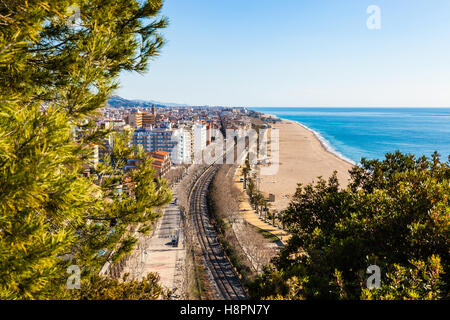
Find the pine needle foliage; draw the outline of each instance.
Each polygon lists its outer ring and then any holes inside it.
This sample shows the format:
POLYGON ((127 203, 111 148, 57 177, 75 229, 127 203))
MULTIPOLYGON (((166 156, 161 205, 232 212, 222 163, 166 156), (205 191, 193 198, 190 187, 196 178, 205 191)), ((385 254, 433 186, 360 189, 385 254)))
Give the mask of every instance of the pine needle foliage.
POLYGON ((83 283, 88 283, 106 261, 117 261, 133 248, 136 241, 132 230, 148 231, 157 217, 154 208, 170 201, 171 194, 164 181, 154 179, 149 160, 143 154, 144 164, 131 173, 123 171, 125 159, 135 152, 127 147, 129 133, 122 134, 106 132, 96 128, 94 121, 107 99, 118 86, 118 76, 121 71, 146 72, 149 60, 158 55, 164 42, 160 32, 167 24, 167 20, 160 16, 162 0, 50 0, 10 0, 0 2, 0 299, 50 299, 67 298, 75 295, 66 289, 67 267, 75 263, 82 269, 83 283), (92 144, 99 144, 108 134, 114 134, 115 143, 110 157, 87 177, 81 175, 92 151, 92 144), (74 24, 68 23, 74 13, 78 14, 74 24), (82 134, 77 136, 73 128, 80 128, 82 134))

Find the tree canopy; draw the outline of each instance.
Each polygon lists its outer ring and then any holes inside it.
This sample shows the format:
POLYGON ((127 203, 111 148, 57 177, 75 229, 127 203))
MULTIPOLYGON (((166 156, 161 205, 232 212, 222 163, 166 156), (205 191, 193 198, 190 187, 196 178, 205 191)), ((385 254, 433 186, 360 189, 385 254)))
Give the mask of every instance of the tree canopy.
POLYGON ((73 0, 31 1, 13 0, 0 2, 0 299, 29 299, 66 298, 74 294, 66 290, 67 266, 74 264, 79 265, 84 279, 92 279, 106 261, 117 261, 137 243, 131 229, 147 233, 157 216, 153 209, 170 201, 171 196, 165 182, 154 178, 149 159, 141 154, 144 164, 131 173, 124 170, 125 160, 136 152, 128 147, 129 133, 119 134, 101 130, 94 124, 99 108, 105 106, 106 100, 118 86, 118 74, 123 71, 145 72, 149 59, 157 56, 164 41, 159 31, 167 26, 167 20, 159 15, 162 5, 162 0, 73 0), (111 152, 97 168, 92 168, 90 176, 82 175, 92 154, 93 146, 98 145, 112 133, 114 141, 111 152))
POLYGON ((327 181, 321 179, 316 185, 299 186, 283 218, 293 236, 273 262, 252 285, 251 292, 254 297, 270 299, 312 299, 316 298, 337 299, 449 299, 449 271, 450 207, 449 203, 450 189, 450 162, 442 162, 436 152, 429 160, 425 157, 416 158, 412 155, 397 153, 387 154, 383 161, 362 159, 361 164, 351 170, 351 183, 347 189, 341 189, 335 174, 327 181), (381 271, 381 289, 366 288, 367 267, 377 265, 381 271))

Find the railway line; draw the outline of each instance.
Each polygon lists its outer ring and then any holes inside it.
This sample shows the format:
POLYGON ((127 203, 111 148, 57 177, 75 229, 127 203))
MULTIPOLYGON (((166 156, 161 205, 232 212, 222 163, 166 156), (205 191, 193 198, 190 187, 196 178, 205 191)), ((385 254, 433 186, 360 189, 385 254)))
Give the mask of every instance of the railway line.
POLYGON ((215 231, 210 222, 207 207, 207 198, 208 188, 210 183, 218 169, 220 165, 211 165, 202 174, 195 183, 191 191, 190 198, 190 210, 192 222, 197 235, 198 241, 203 252, 206 264, 211 273, 217 288, 217 298, 227 300, 240 300, 247 299, 247 296, 240 281, 231 264, 218 241, 215 231))

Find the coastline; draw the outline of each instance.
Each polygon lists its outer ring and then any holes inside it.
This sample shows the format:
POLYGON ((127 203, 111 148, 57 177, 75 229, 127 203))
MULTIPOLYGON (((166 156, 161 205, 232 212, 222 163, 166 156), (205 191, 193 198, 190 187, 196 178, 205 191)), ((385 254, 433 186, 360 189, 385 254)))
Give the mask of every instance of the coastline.
POLYGON ((309 131, 314 134, 316 138, 321 144, 325 151, 329 152, 330 153, 340 159, 347 162, 352 165, 357 165, 357 163, 344 155, 335 149, 329 141, 325 138, 318 132, 311 128, 305 125, 300 122, 293 120, 282 118, 272 114, 262 114, 266 117, 270 117, 279 119, 286 122, 290 122, 300 126, 304 129, 309 131))
POLYGON ((287 121, 292 122, 298 125, 314 134, 316 138, 321 144, 325 151, 329 152, 330 153, 340 159, 347 162, 352 165, 356 165, 357 163, 342 154, 335 149, 333 147, 331 143, 319 133, 316 131, 299 122, 292 120, 281 118, 283 121, 287 121))
MULTIPOLYGON (((280 118, 281 122, 272 125, 272 127, 279 130, 279 168, 277 173, 272 176, 262 176, 260 180, 260 189, 266 196, 270 193, 275 195, 275 201, 271 203, 272 209, 279 210, 284 210, 288 205, 292 196, 296 191, 298 182, 304 185, 317 182, 319 176, 326 180, 336 171, 340 185, 345 189, 351 176, 348 172, 356 163, 334 152, 332 146, 328 147, 326 140, 313 130, 298 122, 291 120, 280 118)), ((272 118, 277 116, 270 115, 272 118)))

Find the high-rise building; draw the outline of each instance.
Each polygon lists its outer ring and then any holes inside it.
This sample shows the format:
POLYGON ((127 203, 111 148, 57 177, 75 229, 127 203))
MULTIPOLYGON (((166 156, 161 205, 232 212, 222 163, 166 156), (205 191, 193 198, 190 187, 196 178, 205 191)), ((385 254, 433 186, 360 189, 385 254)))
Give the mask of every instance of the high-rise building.
POLYGON ((208 122, 206 124, 206 145, 210 145, 211 143, 211 124, 212 123, 208 122))
POLYGON ((185 132, 182 128, 175 129, 169 128, 139 128, 134 131, 131 144, 138 146, 142 146, 146 152, 150 152, 159 150, 168 152, 172 161, 174 164, 189 163, 190 159, 190 150, 186 147, 191 143, 185 132))
POLYGON ((126 124, 127 124, 134 128, 136 127, 136 117, 137 113, 132 111, 131 111, 125 116, 125 120, 126 124))
POLYGON ((136 127, 139 128, 148 128, 156 125, 156 117, 155 112, 153 109, 153 113, 142 112, 138 112, 136 115, 136 127))
POLYGON ((201 122, 197 123, 193 126, 193 139, 194 137, 193 146, 193 151, 194 155, 200 153, 206 147, 207 135, 207 127, 204 123, 201 122))

